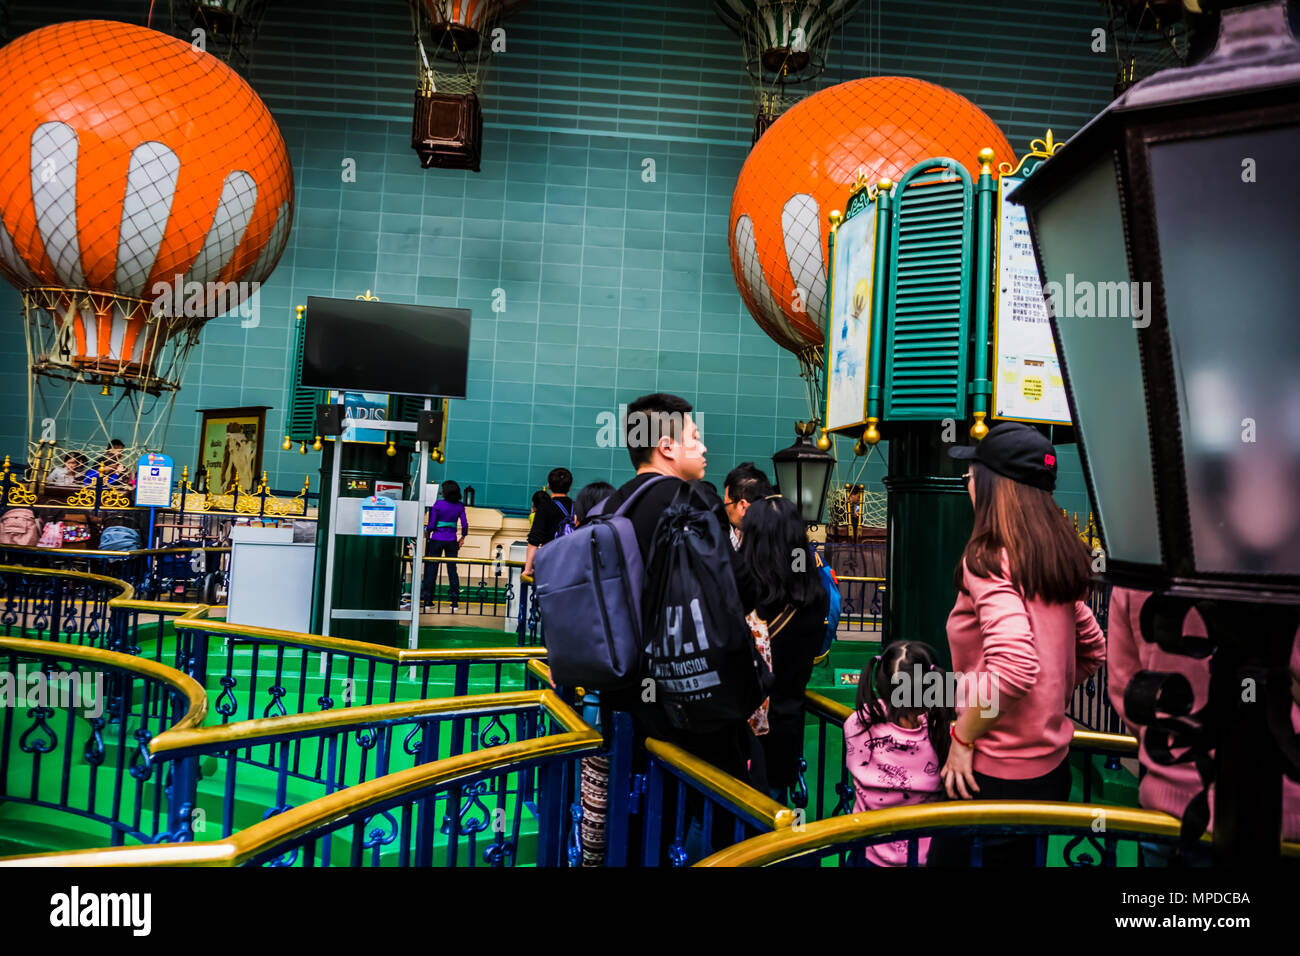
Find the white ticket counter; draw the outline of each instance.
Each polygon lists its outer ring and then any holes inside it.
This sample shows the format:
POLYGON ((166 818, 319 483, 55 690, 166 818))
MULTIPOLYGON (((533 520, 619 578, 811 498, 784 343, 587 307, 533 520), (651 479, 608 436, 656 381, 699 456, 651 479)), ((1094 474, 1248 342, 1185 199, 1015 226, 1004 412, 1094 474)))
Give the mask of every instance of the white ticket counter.
POLYGON ((236 526, 231 535, 232 545, 227 620, 233 623, 304 632, 309 631, 316 544, 309 542, 293 542, 293 528, 271 528, 236 526))

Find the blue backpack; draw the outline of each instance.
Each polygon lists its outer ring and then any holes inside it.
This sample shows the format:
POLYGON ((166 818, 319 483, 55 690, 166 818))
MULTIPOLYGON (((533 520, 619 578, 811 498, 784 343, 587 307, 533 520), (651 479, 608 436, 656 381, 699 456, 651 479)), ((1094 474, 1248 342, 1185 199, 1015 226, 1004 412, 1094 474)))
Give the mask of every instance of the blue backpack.
POLYGON ((569 534, 575 530, 572 511, 568 511, 560 504, 559 500, 553 498, 552 502, 561 512, 563 516, 563 520, 556 532, 553 540, 558 539, 569 534))
POLYGON ((641 485, 612 515, 602 515, 603 503, 594 509, 587 523, 554 539, 536 552, 534 563, 536 591, 552 677, 557 685, 597 690, 615 690, 632 684, 640 673, 641 658, 643 564, 635 530, 626 513, 648 488, 667 477, 658 475, 641 485))
POLYGON ((101 535, 99 545, 99 550, 118 551, 128 551, 140 549, 142 545, 141 537, 137 529, 121 526, 111 526, 104 529, 101 535))
POLYGON ((826 628, 817 656, 820 657, 829 651, 835 638, 842 609, 842 598, 839 588, 838 582, 832 569, 821 560, 820 556, 815 556, 818 564, 823 585, 827 593, 828 601, 826 622, 826 628))

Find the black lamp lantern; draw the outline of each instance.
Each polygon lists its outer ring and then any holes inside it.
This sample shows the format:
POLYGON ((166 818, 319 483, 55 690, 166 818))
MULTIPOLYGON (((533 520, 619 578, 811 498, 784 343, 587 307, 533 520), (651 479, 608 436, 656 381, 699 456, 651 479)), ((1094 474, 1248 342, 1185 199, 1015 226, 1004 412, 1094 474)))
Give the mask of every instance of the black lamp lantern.
POLYGON ((1113 583, 1156 591, 1144 636, 1187 654, 1180 623, 1189 607, 1202 611, 1214 650, 1209 720, 1217 721, 1216 859, 1237 861, 1277 858, 1280 820, 1280 774, 1300 751, 1285 719, 1286 659, 1300 619, 1300 324, 1293 288, 1300 258, 1300 179, 1293 164, 1300 149, 1300 46, 1289 27, 1287 3, 1271 1, 1223 11, 1217 47, 1199 64, 1157 73, 1122 94, 1010 196, 1025 205, 1088 483, 1106 551, 1106 577, 1113 583), (1256 707, 1241 707, 1243 680, 1262 681, 1256 707))
POLYGON ((817 426, 816 421, 796 423, 795 429, 798 436, 794 444, 775 453, 772 457, 774 473, 778 488, 784 496, 794 502, 805 522, 812 525, 821 524, 826 495, 835 463, 833 455, 818 448, 810 439, 817 426))

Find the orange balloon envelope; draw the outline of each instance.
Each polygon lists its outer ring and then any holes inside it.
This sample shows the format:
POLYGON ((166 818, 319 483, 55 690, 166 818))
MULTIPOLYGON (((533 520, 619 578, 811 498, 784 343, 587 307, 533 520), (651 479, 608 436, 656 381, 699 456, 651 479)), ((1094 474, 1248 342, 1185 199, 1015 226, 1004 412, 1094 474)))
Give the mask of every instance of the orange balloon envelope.
POLYGON ((0 271, 20 290, 44 290, 39 300, 54 318, 61 353, 34 357, 38 371, 52 367, 146 379, 165 337, 189 331, 238 304, 269 276, 286 244, 292 219, 293 177, 285 142, 269 111, 248 83, 221 61, 180 40, 143 27, 111 21, 73 21, 37 29, 0 49, 0 262, 0 271))
POLYGON ((820 91, 790 108, 758 140, 743 167, 733 194, 729 223, 731 261, 738 288, 755 321, 781 346, 799 355, 825 343, 827 213, 842 208, 860 171, 873 184, 884 176, 896 180, 915 164, 932 157, 951 157, 977 175, 979 149, 991 147, 997 159, 1010 160, 1011 148, 1002 132, 979 108, 951 90, 908 77, 878 77, 850 81, 820 91))

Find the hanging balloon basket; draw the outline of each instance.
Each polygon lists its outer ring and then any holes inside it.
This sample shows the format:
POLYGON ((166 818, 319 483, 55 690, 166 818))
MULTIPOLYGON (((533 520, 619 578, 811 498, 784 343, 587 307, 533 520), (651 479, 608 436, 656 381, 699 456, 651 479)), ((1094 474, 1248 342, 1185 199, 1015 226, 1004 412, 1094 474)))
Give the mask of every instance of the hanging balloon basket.
POLYGON ((751 79, 755 100, 753 138, 754 144, 783 112, 812 90, 811 81, 825 71, 831 39, 838 27, 857 5, 860 0, 715 0, 714 5, 721 20, 742 39, 745 68, 751 79))
POLYGON ((412 138, 412 148, 417 152, 422 168, 441 168, 479 171, 481 158, 483 121, 481 105, 475 93, 434 92, 431 88, 423 87, 415 92, 412 138))
POLYGON ((89 290, 39 287, 22 291, 30 374, 157 395, 179 389, 190 351, 196 343, 204 318, 153 315, 154 303, 142 299, 89 290))

